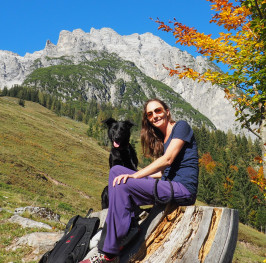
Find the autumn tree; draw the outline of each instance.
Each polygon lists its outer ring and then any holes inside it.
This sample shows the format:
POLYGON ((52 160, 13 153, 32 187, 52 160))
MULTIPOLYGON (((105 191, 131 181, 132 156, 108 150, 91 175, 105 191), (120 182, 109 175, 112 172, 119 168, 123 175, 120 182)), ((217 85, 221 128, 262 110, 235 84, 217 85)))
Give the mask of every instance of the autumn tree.
POLYGON ((206 0, 210 2, 211 9, 216 12, 210 21, 224 28, 224 32, 220 32, 218 38, 213 38, 211 34, 206 34, 198 32, 195 28, 186 26, 175 19, 166 24, 158 18, 156 21, 159 25, 158 29, 172 33, 177 43, 187 46, 196 46, 197 52, 213 61, 219 62, 227 65, 229 70, 226 72, 208 70, 202 73, 198 72, 191 68, 177 64, 175 68, 169 68, 165 65, 171 76, 176 75, 180 78, 191 78, 196 81, 210 82, 224 88, 225 96, 234 106, 237 119, 241 122, 242 126, 246 128, 257 136, 261 141, 264 176, 266 179, 266 123, 265 119, 266 93, 266 59, 265 55, 266 37, 266 0, 206 0))

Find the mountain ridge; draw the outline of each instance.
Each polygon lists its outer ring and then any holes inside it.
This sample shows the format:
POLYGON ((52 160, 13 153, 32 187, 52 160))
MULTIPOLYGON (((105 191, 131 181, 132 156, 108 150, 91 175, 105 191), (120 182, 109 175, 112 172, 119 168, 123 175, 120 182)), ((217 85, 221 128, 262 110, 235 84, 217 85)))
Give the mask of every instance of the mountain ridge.
POLYGON ((243 132, 240 127, 235 121, 235 111, 231 105, 224 97, 224 92, 222 88, 218 87, 212 87, 210 83, 197 83, 187 79, 179 79, 176 77, 169 77, 167 70, 163 66, 163 64, 170 67, 174 67, 177 63, 183 65, 189 66, 203 73, 206 69, 219 70, 217 66, 209 61, 205 58, 199 56, 195 58, 187 52, 171 46, 158 37, 150 33, 121 36, 113 30, 109 28, 96 29, 92 28, 89 33, 85 33, 82 29, 77 29, 72 32, 65 30, 61 31, 56 45, 47 39, 47 41, 44 49, 33 53, 28 53, 23 57, 3 51, 0 54, 0 88, 6 86, 10 87, 15 84, 21 84, 25 79, 33 70, 41 67, 45 67, 58 64, 55 59, 52 63, 47 63, 44 58, 49 57, 57 58, 65 56, 72 58, 73 64, 77 64, 81 56, 88 51, 105 51, 109 53, 115 53, 124 60, 131 61, 147 76, 160 81, 170 87, 195 108, 213 122, 217 129, 225 131, 232 129, 235 133, 243 132))

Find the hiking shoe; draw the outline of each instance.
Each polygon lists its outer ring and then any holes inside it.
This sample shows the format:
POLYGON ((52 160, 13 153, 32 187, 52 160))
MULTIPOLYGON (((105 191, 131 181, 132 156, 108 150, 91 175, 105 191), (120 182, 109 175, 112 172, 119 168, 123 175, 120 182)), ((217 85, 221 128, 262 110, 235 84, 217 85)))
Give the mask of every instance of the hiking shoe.
POLYGON ((88 259, 82 261, 79 263, 119 263, 119 257, 115 257, 111 259, 110 259, 103 254, 99 253, 98 254, 88 259))

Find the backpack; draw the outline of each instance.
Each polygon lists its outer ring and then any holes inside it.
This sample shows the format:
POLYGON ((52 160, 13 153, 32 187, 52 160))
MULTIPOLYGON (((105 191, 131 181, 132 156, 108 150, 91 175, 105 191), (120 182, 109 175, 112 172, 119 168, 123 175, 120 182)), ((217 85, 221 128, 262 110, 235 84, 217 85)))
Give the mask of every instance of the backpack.
POLYGON ((90 210, 85 218, 78 215, 71 218, 67 224, 63 237, 57 242, 55 244, 54 248, 43 255, 39 263, 77 263, 83 260, 83 258, 88 254, 89 250, 90 239, 94 236, 98 229, 100 221, 99 218, 95 217, 87 218, 92 211, 92 208, 90 210))

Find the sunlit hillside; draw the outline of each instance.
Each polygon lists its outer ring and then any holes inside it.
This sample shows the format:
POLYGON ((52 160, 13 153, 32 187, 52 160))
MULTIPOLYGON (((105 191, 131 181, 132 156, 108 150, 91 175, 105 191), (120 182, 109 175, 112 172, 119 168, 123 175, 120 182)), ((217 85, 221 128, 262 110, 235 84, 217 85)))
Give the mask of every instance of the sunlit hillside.
POLYGON ((44 206, 48 206, 56 212, 67 216, 68 219, 72 214, 81 213, 85 213, 91 206, 96 210, 100 208, 100 194, 102 190, 107 183, 108 173, 108 152, 102 149, 97 143, 86 135, 87 125, 69 119, 64 117, 59 117, 50 111, 38 104, 26 101, 25 107, 18 106, 18 99, 7 97, 0 97, 0 164, 1 200, 1 207, 12 209, 16 207, 28 205, 44 206), (9 193, 16 193, 16 196, 11 197, 9 193))

